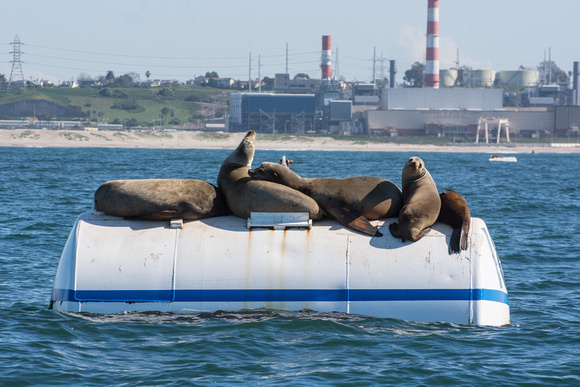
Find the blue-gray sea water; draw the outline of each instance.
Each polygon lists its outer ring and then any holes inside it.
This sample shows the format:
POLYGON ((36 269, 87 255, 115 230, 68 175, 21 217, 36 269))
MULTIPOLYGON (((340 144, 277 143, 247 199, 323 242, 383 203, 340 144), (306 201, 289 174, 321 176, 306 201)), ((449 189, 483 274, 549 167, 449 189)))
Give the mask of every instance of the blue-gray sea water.
MULTIPOLYGON (((146 178, 195 178, 215 183, 220 164, 230 150, 176 150, 64 148, 0 148, 0 385, 227 385, 237 383, 291 385, 580 385, 580 154, 517 154, 518 163, 488 162, 489 154, 465 153, 416 153, 424 160, 440 190, 451 187, 467 198, 473 216, 485 220, 501 258, 509 295, 512 325, 497 327, 464 326, 445 323, 424 323, 327 313, 274 311, 205 313, 190 315, 149 313, 100 316, 59 313, 48 309, 52 286, 62 249, 78 214, 91 210, 93 193, 99 185, 108 180, 146 178)), ((382 176, 400 185, 401 168, 411 153, 363 152, 257 151, 254 166, 264 161, 278 161, 283 154, 294 161, 293 170, 306 177, 382 176)))

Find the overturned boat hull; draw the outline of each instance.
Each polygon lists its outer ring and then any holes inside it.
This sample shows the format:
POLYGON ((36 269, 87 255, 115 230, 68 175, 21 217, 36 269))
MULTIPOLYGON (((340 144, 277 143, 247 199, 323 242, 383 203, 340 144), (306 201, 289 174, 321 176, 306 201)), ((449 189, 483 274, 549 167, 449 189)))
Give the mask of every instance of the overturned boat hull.
POLYGON ((482 219, 472 218, 469 248, 458 254, 450 254, 448 248, 452 228, 436 222, 429 234, 418 242, 402 242, 389 234, 388 225, 397 219, 372 221, 385 236, 371 237, 349 230, 332 220, 310 223, 294 222, 274 216, 271 223, 228 216, 185 222, 142 221, 128 220, 88 211, 78 217, 65 246, 56 276, 50 305, 52 309, 69 312, 113 313, 128 311, 188 312, 266 308, 270 309, 331 311, 426 322, 450 322, 462 324, 501 325, 510 323, 508 296, 500 261, 486 226, 482 219))

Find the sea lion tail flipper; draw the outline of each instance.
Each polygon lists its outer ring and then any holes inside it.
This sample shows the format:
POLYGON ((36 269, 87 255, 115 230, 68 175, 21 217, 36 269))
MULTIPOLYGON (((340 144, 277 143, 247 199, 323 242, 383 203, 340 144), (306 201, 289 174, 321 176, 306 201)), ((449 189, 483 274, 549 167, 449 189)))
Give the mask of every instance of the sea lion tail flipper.
POLYGON ((461 240, 462 232, 461 228, 454 228, 450 239, 450 245, 449 247, 451 252, 455 253, 459 253, 460 251, 461 240))
POLYGON ((354 211, 350 210, 346 208, 340 208, 336 209, 331 209, 327 211, 333 217, 342 224, 357 231, 361 232, 368 235, 380 237, 382 234, 378 229, 369 222, 367 218, 354 211))
POLYGON ((394 222, 389 225, 389 230, 392 236, 396 238, 401 238, 399 231, 398 223, 394 222))
POLYGON ((467 250, 468 246, 468 236, 469 228, 464 226, 464 227, 461 228, 461 235, 459 244, 459 248, 462 250, 467 250))

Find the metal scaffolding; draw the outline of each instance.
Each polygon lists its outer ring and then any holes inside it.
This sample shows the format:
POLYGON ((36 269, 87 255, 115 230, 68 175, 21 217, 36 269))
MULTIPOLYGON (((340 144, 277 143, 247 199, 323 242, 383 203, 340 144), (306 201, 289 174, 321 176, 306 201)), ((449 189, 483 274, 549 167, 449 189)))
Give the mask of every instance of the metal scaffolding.
POLYGON ((507 143, 511 142, 510 141, 509 134, 509 119, 489 118, 479 118, 476 136, 476 143, 480 142, 479 141, 479 135, 480 131, 483 127, 485 134, 486 143, 489 143, 489 135, 488 124, 495 124, 498 126, 497 131, 497 143, 501 142, 500 141, 500 137, 502 125, 503 124, 504 129, 507 143))

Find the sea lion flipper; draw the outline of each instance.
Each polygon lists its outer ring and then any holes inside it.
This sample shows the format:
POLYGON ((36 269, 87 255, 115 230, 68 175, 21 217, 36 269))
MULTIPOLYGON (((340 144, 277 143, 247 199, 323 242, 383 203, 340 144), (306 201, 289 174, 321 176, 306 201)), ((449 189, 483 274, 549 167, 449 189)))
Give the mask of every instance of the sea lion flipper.
POLYGON ((396 238, 401 238, 398 227, 398 223, 394 222, 389 225, 389 230, 392 236, 396 238))
POLYGON ((365 234, 378 237, 381 237, 383 234, 375 227, 363 216, 361 215, 347 223, 346 225, 351 228, 355 230, 359 231, 365 234))
POLYGON ((460 250, 467 250, 468 248, 468 236, 469 228, 464 226, 461 230, 461 234, 459 246, 460 250))
POLYGON ((367 218, 352 210, 342 207, 340 208, 327 208, 326 211, 340 223, 350 228, 368 235, 381 237, 383 235, 377 229, 377 228, 370 223, 367 218))
POLYGON ((431 231, 431 227, 426 227, 417 234, 414 239, 411 240, 415 241, 415 242, 419 240, 425 236, 431 231))
POLYGON ((449 248, 452 253, 459 253, 460 251, 460 247, 462 240, 461 242, 462 230, 459 228, 454 228, 450 239, 450 244, 449 248))

